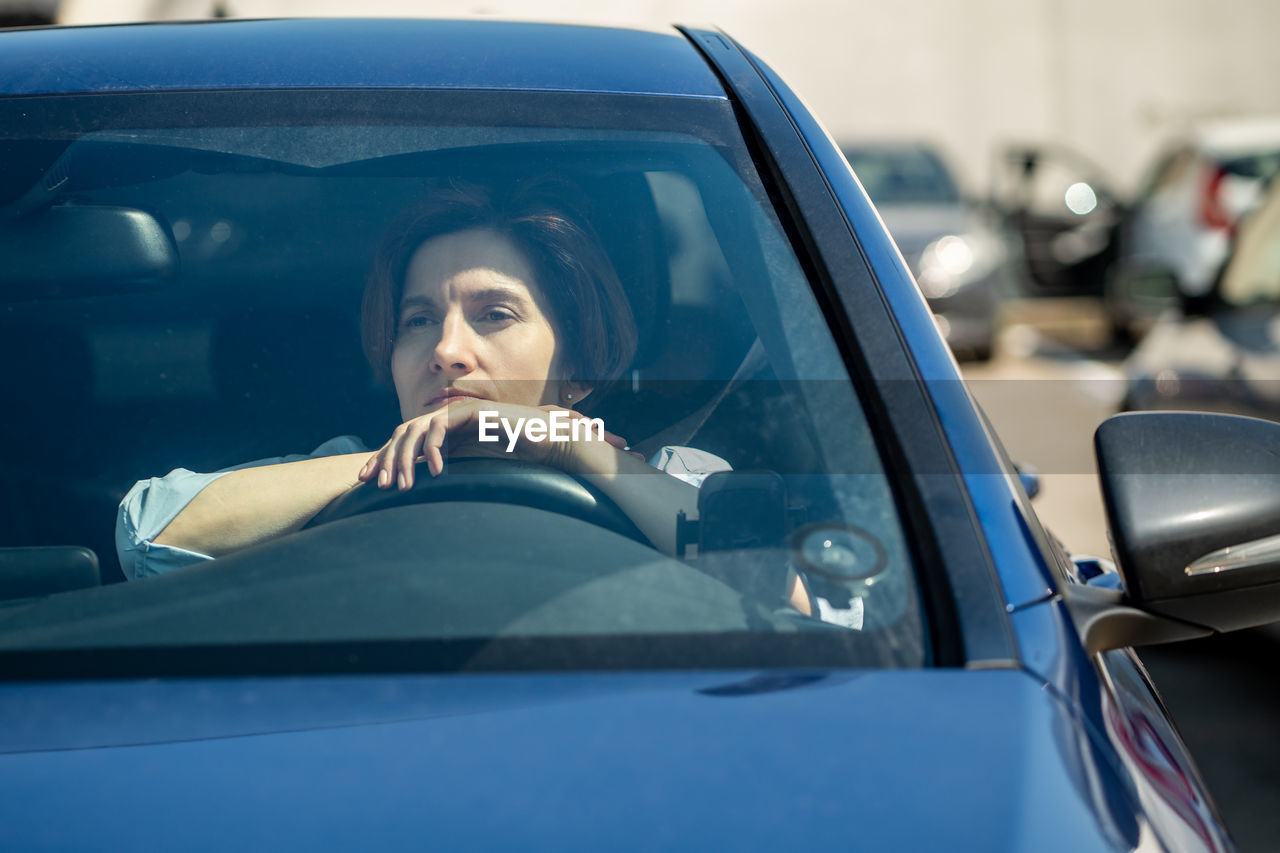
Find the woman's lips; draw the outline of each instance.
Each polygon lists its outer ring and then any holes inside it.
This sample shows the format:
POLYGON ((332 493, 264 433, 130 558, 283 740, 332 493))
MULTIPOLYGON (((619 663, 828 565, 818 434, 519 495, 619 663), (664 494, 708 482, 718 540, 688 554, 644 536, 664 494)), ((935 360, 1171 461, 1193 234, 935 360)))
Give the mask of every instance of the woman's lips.
POLYGON ((455 398, 486 399, 480 395, 452 388, 445 388, 432 394, 427 401, 427 406, 429 407, 441 404, 455 398))

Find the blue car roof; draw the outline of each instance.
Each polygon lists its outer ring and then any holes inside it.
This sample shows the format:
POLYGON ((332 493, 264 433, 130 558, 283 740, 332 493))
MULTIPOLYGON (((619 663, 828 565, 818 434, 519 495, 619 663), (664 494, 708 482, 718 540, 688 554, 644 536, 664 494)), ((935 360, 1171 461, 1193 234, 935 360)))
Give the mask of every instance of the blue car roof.
POLYGON ((622 93, 712 98, 725 98, 721 85, 693 47, 680 33, 551 24, 471 21, 317 19, 212 22, 18 30, 0 34, 0 95, 23 95, 142 91, 287 88, 392 88, 479 89, 622 93))

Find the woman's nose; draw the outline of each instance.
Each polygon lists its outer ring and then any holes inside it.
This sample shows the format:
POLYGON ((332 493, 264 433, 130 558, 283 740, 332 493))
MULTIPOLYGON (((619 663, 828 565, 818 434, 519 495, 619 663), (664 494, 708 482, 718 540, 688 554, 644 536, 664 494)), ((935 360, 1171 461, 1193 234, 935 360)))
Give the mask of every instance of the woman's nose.
POLYGON ((475 357, 471 331, 463 317, 449 316, 441 323, 440 338, 432 353, 430 368, 435 373, 451 373, 462 375, 475 369, 475 357))

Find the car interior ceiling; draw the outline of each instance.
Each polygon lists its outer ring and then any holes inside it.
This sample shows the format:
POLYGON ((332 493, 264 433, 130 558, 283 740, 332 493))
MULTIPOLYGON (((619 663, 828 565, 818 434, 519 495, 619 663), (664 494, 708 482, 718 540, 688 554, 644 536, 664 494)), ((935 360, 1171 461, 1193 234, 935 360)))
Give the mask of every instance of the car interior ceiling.
MULTIPOLYGON (((435 174, 494 174, 493 164, 474 154, 397 157, 325 170, 248 168, 240 157, 230 174, 210 166, 219 158, 200 151, 182 166, 182 151, 171 155, 146 179, 103 188, 86 183, 74 196, 78 203, 124 205, 154 212, 170 228, 183 219, 193 236, 179 243, 181 278, 162 287, 78 298, 0 301, 0 391, 10 403, 0 426, 0 546, 82 545, 96 552, 104 582, 122 580, 114 548, 115 509, 134 481, 180 468, 212 470, 264 457, 307 452, 334 435, 355 434, 377 447, 398 421, 394 393, 374 382, 359 346, 359 299, 372 249, 391 216, 421 193, 435 174)), ((651 151, 642 167, 617 156, 587 156, 560 146, 515 159, 525 169, 565 168, 585 189, 589 214, 632 300, 642 341, 630 374, 598 396, 592 411, 645 450, 648 437, 695 445, 727 457, 736 467, 781 467, 793 471, 810 470, 812 449, 781 465, 764 450, 786 446, 760 437, 769 431, 804 433, 784 404, 786 395, 756 343, 760 308, 748 311, 732 279, 744 271, 710 264, 692 268, 702 281, 682 281, 673 257, 695 238, 659 209, 647 171, 656 168, 651 151), (773 424, 760 423, 761 410, 770 411, 773 424)), ((709 197, 701 214, 724 243, 744 224, 709 197)))

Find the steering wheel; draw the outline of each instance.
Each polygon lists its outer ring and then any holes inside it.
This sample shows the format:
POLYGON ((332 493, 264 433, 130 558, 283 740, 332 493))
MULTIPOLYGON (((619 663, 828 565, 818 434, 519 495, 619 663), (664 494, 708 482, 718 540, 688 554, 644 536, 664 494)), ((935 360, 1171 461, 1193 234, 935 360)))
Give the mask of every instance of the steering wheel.
POLYGON ((424 463, 419 463, 412 488, 402 492, 397 489, 380 489, 373 483, 362 484, 332 501, 304 526, 309 528, 362 514, 400 506, 434 502, 488 502, 527 506, 579 519, 610 530, 647 545, 652 544, 631 520, 613 501, 591 485, 559 469, 532 462, 483 457, 448 459, 444 472, 436 477, 431 476, 424 463))

